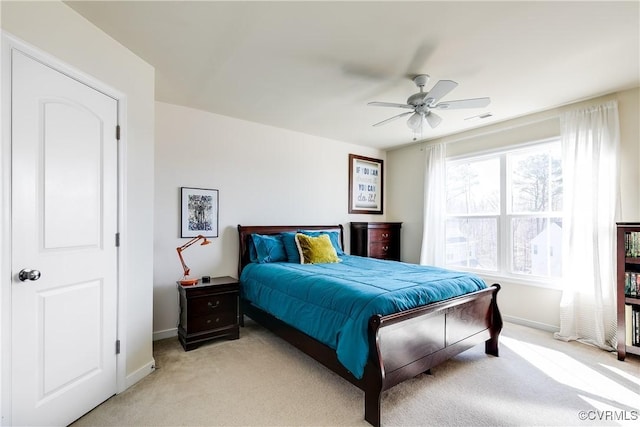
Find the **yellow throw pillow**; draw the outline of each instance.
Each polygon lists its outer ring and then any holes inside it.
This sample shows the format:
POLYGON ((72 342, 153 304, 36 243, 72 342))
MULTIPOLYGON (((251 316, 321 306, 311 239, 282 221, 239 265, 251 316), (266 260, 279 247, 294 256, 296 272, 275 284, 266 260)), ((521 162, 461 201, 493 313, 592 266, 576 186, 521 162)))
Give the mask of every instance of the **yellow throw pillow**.
POLYGON ((337 255, 336 251, 331 242, 329 235, 321 235, 316 237, 312 237, 298 232, 295 236, 296 245, 300 254, 301 264, 334 263, 341 262, 340 258, 337 255))

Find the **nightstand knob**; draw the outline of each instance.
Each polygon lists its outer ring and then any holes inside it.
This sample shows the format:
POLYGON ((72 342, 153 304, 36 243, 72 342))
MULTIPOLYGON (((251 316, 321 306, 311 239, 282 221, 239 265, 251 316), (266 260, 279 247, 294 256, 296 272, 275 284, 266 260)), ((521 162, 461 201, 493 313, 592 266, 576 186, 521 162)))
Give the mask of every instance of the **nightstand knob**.
POLYGON ((209 301, 208 304, 208 305, 211 309, 215 309, 216 308, 220 305, 220 301, 218 299, 215 304, 211 304, 213 303, 209 301))

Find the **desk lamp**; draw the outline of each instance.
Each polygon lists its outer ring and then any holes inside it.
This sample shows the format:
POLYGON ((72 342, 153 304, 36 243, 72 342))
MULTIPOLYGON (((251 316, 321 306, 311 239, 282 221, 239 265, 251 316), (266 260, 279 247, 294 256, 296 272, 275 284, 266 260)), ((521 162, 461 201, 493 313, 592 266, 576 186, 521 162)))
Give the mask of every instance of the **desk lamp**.
POLYGON ((185 249, 199 241, 200 239, 204 239, 201 245, 207 245, 211 242, 201 235, 198 235, 180 247, 176 248, 178 255, 184 271, 183 278, 178 282, 184 286, 188 286, 197 284, 198 279, 189 279, 188 276, 190 272, 190 268, 186 265, 183 258, 182 253, 185 249))

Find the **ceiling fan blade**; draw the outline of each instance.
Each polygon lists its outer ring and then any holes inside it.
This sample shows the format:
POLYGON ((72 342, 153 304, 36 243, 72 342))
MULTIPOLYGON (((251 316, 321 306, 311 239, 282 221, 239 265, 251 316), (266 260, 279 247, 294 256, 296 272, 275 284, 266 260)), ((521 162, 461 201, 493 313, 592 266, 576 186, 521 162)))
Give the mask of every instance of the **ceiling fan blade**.
POLYGON ((427 121, 431 127, 431 128, 435 128, 441 123, 442 119, 441 117, 434 113, 430 111, 426 116, 427 121))
POLYGON ((425 104, 432 105, 450 92, 457 87, 458 83, 454 81, 448 80, 439 80, 430 91, 426 94, 425 99, 425 104))
POLYGON ((414 106, 407 104, 392 103, 386 102, 370 102, 366 105, 374 106, 391 107, 407 108, 412 109, 416 108, 414 106))
POLYGON ((484 98, 479 98, 459 100, 449 101, 439 103, 431 108, 444 109, 453 109, 476 108, 483 108, 489 105, 490 101, 490 98, 486 97, 484 98))
POLYGON ((402 117, 414 113, 411 111, 407 112, 405 112, 400 114, 384 120, 380 122, 373 124, 374 127, 382 125, 395 120, 402 117))

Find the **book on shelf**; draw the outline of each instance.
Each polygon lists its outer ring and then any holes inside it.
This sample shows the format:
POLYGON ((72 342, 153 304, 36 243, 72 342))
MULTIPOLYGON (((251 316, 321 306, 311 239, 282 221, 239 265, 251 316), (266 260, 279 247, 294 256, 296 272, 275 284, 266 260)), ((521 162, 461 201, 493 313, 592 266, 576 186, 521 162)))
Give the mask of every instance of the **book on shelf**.
POLYGON ((631 310, 632 317, 631 322, 633 326, 633 330, 631 338, 631 345, 636 345, 634 346, 640 347, 640 306, 632 305, 631 310))
POLYGON ((640 306, 636 305, 631 305, 627 304, 625 307, 625 344, 628 346, 633 346, 640 347, 640 306))
POLYGON ((626 232, 625 235, 625 253, 626 257, 640 257, 640 232, 626 232))
POLYGON ((624 332, 624 340, 626 345, 633 345, 633 306, 628 304, 624 306, 624 323, 626 326, 624 332))
POLYGON ((640 296, 640 273, 632 272, 625 272, 625 295, 628 296, 635 297, 640 296))
POLYGON ((640 347, 640 306, 627 304, 625 307, 625 344, 628 346, 633 346, 640 347))
POLYGON ((633 321, 632 345, 636 346, 640 346, 640 306, 632 306, 632 323, 633 321))

